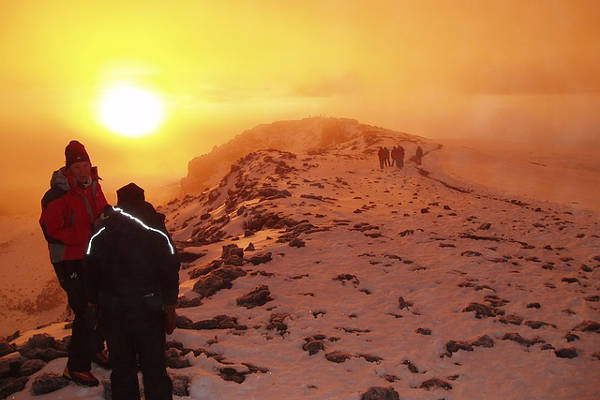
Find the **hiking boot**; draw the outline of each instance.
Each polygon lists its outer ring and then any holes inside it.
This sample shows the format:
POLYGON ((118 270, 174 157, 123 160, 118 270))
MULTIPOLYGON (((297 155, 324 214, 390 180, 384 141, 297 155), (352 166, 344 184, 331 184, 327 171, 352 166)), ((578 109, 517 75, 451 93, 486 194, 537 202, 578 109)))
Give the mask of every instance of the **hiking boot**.
POLYGON ((69 380, 70 380, 79 385, 86 386, 98 386, 99 382, 90 372, 82 372, 72 371, 66 366, 62 376, 69 380))
POLYGON ((92 359, 93 362, 105 369, 111 369, 111 366, 109 358, 108 351, 105 349, 101 351, 96 353, 95 353, 92 359))

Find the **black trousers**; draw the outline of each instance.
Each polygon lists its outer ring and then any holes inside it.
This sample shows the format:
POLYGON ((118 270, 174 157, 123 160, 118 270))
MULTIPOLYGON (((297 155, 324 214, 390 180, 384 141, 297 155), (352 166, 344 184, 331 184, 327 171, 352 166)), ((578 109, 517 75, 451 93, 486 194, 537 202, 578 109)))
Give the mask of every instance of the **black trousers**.
POLYGON ((164 316, 161 308, 162 304, 161 299, 121 299, 111 298, 103 300, 101 295, 100 306, 107 311, 102 313, 104 319, 103 324, 106 328, 108 345, 112 367, 111 380, 112 400, 133 400, 140 399, 140 394, 137 376, 138 368, 137 357, 143 376, 145 400, 172 400, 172 383, 166 371, 164 316))
POLYGON ((94 354, 100 351, 104 348, 104 341, 103 336, 100 331, 95 325, 95 318, 88 307, 88 302, 85 283, 86 275, 86 268, 83 260, 67 260, 53 265, 60 284, 67 294, 68 298, 68 303, 75 315, 72 328, 72 336, 68 351, 69 356, 67 365, 70 370, 80 372, 88 372, 91 368, 91 361, 94 354))

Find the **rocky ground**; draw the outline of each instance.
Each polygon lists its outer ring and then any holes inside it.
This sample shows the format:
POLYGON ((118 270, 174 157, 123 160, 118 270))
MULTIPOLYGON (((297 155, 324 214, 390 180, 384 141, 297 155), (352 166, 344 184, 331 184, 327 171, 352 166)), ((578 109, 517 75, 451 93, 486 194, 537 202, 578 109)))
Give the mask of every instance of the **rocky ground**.
MULTIPOLYGON (((199 399, 477 399, 595 399, 600 398, 600 230, 596 213, 514 196, 508 196, 449 177, 435 160, 442 147, 419 138, 386 134, 363 134, 317 151, 296 153, 265 149, 251 153, 236 162, 218 184, 199 194, 186 196, 161 208, 182 258, 177 329, 168 339, 168 367, 175 380, 177 396, 199 399), (409 161, 404 168, 379 169, 375 154, 378 146, 402 144, 410 156, 418 143, 427 152, 422 166, 409 161)), ((14 392, 17 399, 51 391, 45 398, 109 398, 108 372, 95 366, 93 372, 105 380, 103 388, 79 388, 54 375, 62 371, 68 332, 63 322, 10 339, 2 343, 2 395, 14 392)))

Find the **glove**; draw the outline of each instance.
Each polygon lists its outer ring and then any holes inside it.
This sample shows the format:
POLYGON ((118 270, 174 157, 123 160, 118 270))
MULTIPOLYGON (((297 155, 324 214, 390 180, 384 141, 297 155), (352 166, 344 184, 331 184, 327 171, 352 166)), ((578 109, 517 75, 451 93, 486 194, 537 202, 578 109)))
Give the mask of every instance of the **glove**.
POLYGON ((176 318, 175 305, 164 305, 163 308, 165 316, 165 332, 168 334, 172 334, 176 326, 176 318))

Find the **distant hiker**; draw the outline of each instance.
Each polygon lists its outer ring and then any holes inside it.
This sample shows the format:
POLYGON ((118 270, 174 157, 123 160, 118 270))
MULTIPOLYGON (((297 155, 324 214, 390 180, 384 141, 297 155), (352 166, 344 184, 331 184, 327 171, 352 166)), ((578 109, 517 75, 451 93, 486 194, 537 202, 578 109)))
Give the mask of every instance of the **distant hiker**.
POLYGON ((401 168, 403 167, 404 159, 404 150, 402 146, 394 146, 391 152, 392 164, 393 167, 394 163, 396 164, 397 168, 401 168))
POLYGON ((380 165, 380 169, 383 169, 385 164, 385 157, 386 157, 384 148, 382 147, 380 147, 377 154, 378 154, 379 161, 380 165))
POLYGON ((386 147, 384 147, 384 165, 389 166, 391 166, 390 159, 390 152, 388 148, 386 147))
POLYGON ((416 150, 415 157, 415 161, 417 165, 421 165, 422 162, 423 152, 422 148, 419 145, 416 150))
POLYGON ((97 168, 91 166, 90 159, 83 145, 74 139, 65 148, 65 166, 54 172, 51 179, 51 187, 45 194, 41 202, 42 210, 39 222, 49 246, 50 258, 61 286, 67 292, 68 302, 75 315, 72 328, 72 336, 68 350, 68 361, 63 375, 78 384, 90 386, 96 386, 99 382, 91 373, 91 360, 104 367, 109 367, 108 354, 104 350, 103 341, 95 326, 85 291, 85 281, 87 277, 87 269, 84 263, 85 250, 91 235, 91 231, 107 202, 100 186, 97 168))
POLYGON ((401 169, 404 165, 404 161, 405 151, 403 147, 398 145, 396 155, 397 153, 396 159, 396 163, 397 167, 401 169))
POLYGON ((156 212, 153 206, 144 200, 144 191, 133 182, 117 190, 118 207, 107 207, 104 213, 105 217, 90 239, 86 258, 91 278, 87 288, 90 301, 98 306, 102 324, 106 327, 108 345, 112 364, 111 385, 113 400, 129 400, 140 399, 137 373, 138 369, 136 360, 138 355, 143 378, 145 395, 148 400, 159 400, 172 399, 172 383, 166 371, 165 347, 165 333, 171 334, 175 328, 175 308, 178 297, 178 273, 180 265, 174 246, 164 224, 164 215, 156 212))

